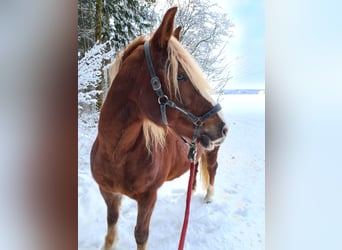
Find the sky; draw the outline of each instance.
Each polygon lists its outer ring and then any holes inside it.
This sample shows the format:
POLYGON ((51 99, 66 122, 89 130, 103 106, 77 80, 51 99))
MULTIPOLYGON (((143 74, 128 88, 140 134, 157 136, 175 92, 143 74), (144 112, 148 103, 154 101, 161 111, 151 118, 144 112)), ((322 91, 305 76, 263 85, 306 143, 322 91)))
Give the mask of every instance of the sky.
POLYGON ((235 27, 233 28, 234 34, 232 38, 230 38, 227 48, 227 58, 232 64, 231 68, 232 78, 227 88, 231 89, 242 88, 265 88, 265 25, 264 0, 231 0, 221 1, 221 0, 217 3, 222 6, 224 10, 228 15, 235 27))

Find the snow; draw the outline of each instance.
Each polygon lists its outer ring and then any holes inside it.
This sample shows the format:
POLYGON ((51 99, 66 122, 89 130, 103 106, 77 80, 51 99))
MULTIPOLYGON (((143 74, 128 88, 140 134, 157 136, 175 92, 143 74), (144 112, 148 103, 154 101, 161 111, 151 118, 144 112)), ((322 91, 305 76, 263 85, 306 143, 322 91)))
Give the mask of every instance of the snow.
MULTIPOLYGON (((205 192, 199 182, 197 190, 192 197, 189 223, 185 245, 185 250, 223 250, 260 250, 265 249, 265 111, 265 94, 257 95, 224 95, 221 102, 224 116, 229 128, 228 137, 221 147, 218 159, 219 165, 216 176, 214 201, 208 204, 203 202, 205 192)), ((79 129, 79 165, 78 180, 79 246, 78 250, 86 250, 101 249, 106 231, 106 207, 97 186, 90 173, 89 160, 90 149, 96 134, 96 127, 90 128, 81 125, 79 129)), ((158 197, 151 220, 148 248, 152 249, 172 250, 177 249, 184 214, 188 176, 188 172, 179 178, 173 181, 165 183, 158 191, 158 197)), ((137 208, 135 201, 125 197, 122 202, 120 215, 118 223, 119 235, 117 250, 136 249, 134 236, 137 208)))

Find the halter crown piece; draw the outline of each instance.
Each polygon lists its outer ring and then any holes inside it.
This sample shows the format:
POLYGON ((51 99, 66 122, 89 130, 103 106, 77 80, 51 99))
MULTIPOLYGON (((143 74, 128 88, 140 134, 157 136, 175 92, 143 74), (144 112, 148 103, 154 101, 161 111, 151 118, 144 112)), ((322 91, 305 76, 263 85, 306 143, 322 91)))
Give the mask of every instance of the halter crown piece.
POLYGON ((167 117, 166 112, 166 106, 169 106, 181 112, 192 121, 195 126, 192 140, 190 144, 190 148, 189 150, 188 157, 190 161, 194 162, 195 157, 196 153, 196 145, 195 143, 198 137, 199 128, 207 119, 221 110, 221 105, 217 104, 210 110, 202 116, 197 116, 188 111, 186 111, 183 107, 179 106, 171 100, 164 93, 162 89, 160 80, 156 74, 152 62, 149 44, 149 40, 146 40, 144 44, 144 51, 148 68, 151 78, 151 84, 153 89, 158 97, 158 102, 160 106, 161 114, 164 125, 168 125, 167 117))

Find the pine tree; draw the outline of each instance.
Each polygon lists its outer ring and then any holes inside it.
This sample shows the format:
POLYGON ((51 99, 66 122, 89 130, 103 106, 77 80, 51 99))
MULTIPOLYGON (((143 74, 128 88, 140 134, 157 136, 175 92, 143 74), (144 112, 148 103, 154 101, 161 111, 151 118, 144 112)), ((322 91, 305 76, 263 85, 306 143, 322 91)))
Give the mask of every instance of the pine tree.
POLYGON ((96 41, 95 38, 95 21, 93 17, 94 17, 95 9, 95 2, 92 0, 78 0, 78 55, 80 60, 83 56, 84 56, 86 51, 90 50, 94 45, 96 41))
POLYGON ((141 0, 78 0, 78 42, 79 58, 83 57, 86 51, 93 47, 96 42, 104 43, 109 40, 110 40, 112 47, 117 50, 121 50, 132 40, 138 36, 144 34, 149 33, 151 28, 156 21, 152 8, 155 3, 155 0, 140 1, 141 0))
POLYGON ((130 41, 143 34, 149 33, 152 27, 156 21, 153 14, 152 7, 156 0, 141 1, 139 0, 79 0, 78 5, 78 42, 79 68, 83 68, 79 74, 79 82, 82 78, 82 91, 80 97, 86 96, 88 99, 82 98, 83 102, 80 112, 87 111, 93 112, 94 108, 86 108, 87 105, 95 105, 98 111, 102 105, 104 89, 107 86, 105 77, 106 67, 114 58, 117 53, 127 46, 130 41), (92 68, 91 72, 96 72, 96 78, 93 78, 87 82, 85 74, 85 64, 92 68), (88 51, 92 51, 92 56, 89 55, 88 51), (87 95, 87 91, 90 91, 91 95, 87 95), (93 56, 96 55, 96 64, 93 56), (88 101, 89 97, 92 101, 88 101), (90 64, 95 63, 95 65, 90 64))

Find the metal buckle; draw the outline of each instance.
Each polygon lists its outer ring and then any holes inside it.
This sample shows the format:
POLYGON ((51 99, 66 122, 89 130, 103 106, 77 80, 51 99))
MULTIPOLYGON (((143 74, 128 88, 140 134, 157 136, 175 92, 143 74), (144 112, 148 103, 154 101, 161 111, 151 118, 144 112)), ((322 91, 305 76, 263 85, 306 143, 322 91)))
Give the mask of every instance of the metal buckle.
POLYGON ((196 121, 195 119, 193 122, 194 125, 199 127, 202 126, 203 122, 201 118, 200 117, 196 117, 196 121))
POLYGON ((156 75, 155 77, 152 77, 151 80, 151 84, 154 91, 156 91, 160 89, 161 89, 161 84, 159 79, 156 75))
POLYGON ((197 148, 195 143, 191 143, 190 146, 188 154, 188 158, 191 162, 195 162, 195 160, 197 153, 197 148))

